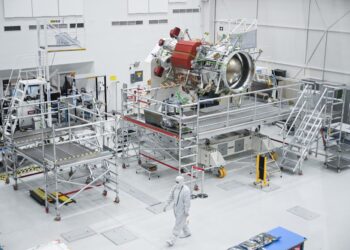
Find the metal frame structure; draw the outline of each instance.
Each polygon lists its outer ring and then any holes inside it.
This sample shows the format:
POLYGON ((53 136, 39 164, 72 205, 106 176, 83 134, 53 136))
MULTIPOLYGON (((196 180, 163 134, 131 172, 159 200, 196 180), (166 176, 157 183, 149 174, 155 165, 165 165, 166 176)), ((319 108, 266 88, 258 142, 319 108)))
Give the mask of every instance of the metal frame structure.
MULTIPOLYGON (((103 195, 107 195, 107 189, 112 190, 115 195, 115 202, 119 203, 117 148, 117 134, 119 116, 108 114, 105 104, 105 112, 101 112, 93 95, 83 93, 79 94, 75 90, 71 95, 51 101, 49 62, 49 53, 86 50, 78 40, 78 30, 76 29, 73 37, 61 28, 68 29, 68 24, 64 23, 64 19, 59 18, 54 20, 44 19, 38 19, 37 26, 38 50, 35 56, 38 68, 25 70, 19 69, 17 74, 16 70, 12 70, 8 86, 1 101, 2 123, 2 131, 5 149, 2 153, 7 175, 6 183, 10 182, 11 177, 14 181, 14 189, 17 190, 19 182, 33 189, 29 181, 27 183, 23 178, 35 175, 43 174, 44 195, 42 199, 47 213, 49 212, 49 199, 54 202, 56 214, 55 220, 60 221, 60 209, 85 190, 103 186, 103 195), (34 119, 38 120, 39 128, 33 127, 36 129, 24 132, 17 129, 18 122, 22 119, 34 119), (28 89, 32 86, 39 87, 38 96, 28 104, 28 89), (17 111, 30 105, 35 107, 34 113, 22 115, 17 111), (34 166, 35 172, 27 171, 26 166, 29 161, 34 166), (73 195, 62 202, 61 195, 73 195), (11 94, 11 82, 17 83, 11 94), (84 103, 89 100, 89 109, 84 103), (58 118, 52 123, 53 117, 58 118), (78 187, 72 191, 72 186, 78 187), (85 182, 81 179, 86 178, 85 182), (80 173, 79 177, 76 173, 80 173)), ((107 79, 104 75, 104 85, 107 79)))
MULTIPOLYGON (((56 213, 55 221, 61 220, 60 209, 69 202, 59 202, 60 194, 74 194, 69 198, 71 200, 87 189, 103 186, 103 195, 107 195, 107 190, 112 190, 115 195, 115 202, 119 204, 117 145, 112 143, 117 136, 117 130, 119 118, 117 116, 101 112, 95 107, 88 109, 83 105, 77 106, 73 100, 84 96, 89 94, 81 94, 73 96, 61 97, 58 101, 40 102, 35 103, 45 112, 20 117, 8 116, 8 119, 20 119, 40 117, 41 121, 41 129, 27 132, 15 131, 11 133, 4 133, 5 149, 4 155, 6 170, 8 177, 7 184, 13 177, 14 183, 14 189, 18 190, 19 181, 30 188, 34 188, 28 183, 23 178, 43 173, 45 198, 45 210, 49 213, 49 205, 48 198, 53 199, 56 213), (42 171, 21 176, 17 175, 28 162, 35 165, 42 171), (58 123, 50 127, 46 125, 48 115, 58 115, 58 123), (49 112, 47 106, 51 105, 56 104, 58 108, 49 112), (59 119, 63 114, 68 119, 63 124, 59 119), (73 186, 78 186, 74 191, 66 190, 73 186), (76 173, 81 173, 77 178, 76 173), (82 171, 86 175, 81 175, 82 171), (64 193, 60 189, 65 189, 64 193)), ((20 108, 27 105, 16 106, 20 108)))
POLYGON ((307 155, 313 152, 318 156, 319 146, 319 141, 322 136, 326 153, 325 165, 331 161, 334 166, 334 160, 337 156, 334 152, 334 147, 339 147, 341 140, 342 115, 344 110, 344 96, 341 91, 341 97, 337 97, 337 93, 342 90, 342 86, 335 85, 330 83, 323 82, 319 82, 312 80, 305 80, 305 86, 291 113, 282 129, 283 135, 283 146, 282 159, 279 165, 284 169, 289 170, 295 173, 302 174, 303 161, 307 158, 307 155), (288 143, 287 138, 292 138, 288 143), (333 132, 336 128, 337 132, 333 132), (335 134, 338 137, 334 138, 335 134))
POLYGON ((325 162, 324 164, 326 168, 332 168, 336 169, 338 173, 343 169, 350 166, 350 145, 345 142, 343 134, 343 124, 345 105, 345 92, 348 91, 344 86, 332 86, 333 90, 333 95, 328 98, 327 103, 329 112, 329 116, 324 130, 323 128, 322 134, 324 142, 325 152, 325 162))
MULTIPOLYGON (((136 155, 140 163, 142 158, 159 163, 180 173, 186 173, 187 176, 191 171, 192 166, 198 166, 198 147, 200 140, 217 135, 240 130, 244 128, 256 126, 266 123, 270 123, 286 119, 290 115, 291 109, 299 97, 300 92, 305 84, 298 82, 283 86, 278 86, 268 89, 233 94, 205 100, 200 100, 194 103, 183 105, 173 105, 159 101, 150 97, 150 93, 154 95, 165 88, 176 88, 179 86, 152 88, 126 88, 122 90, 123 123, 127 126, 131 125, 137 127, 137 132, 139 140, 136 155), (146 123, 144 116, 144 110, 151 110, 164 118, 169 119, 178 124, 178 131, 173 131, 146 123), (261 94, 272 91, 276 91, 278 98, 268 103, 260 98, 261 94), (178 110, 177 115, 169 115, 158 110, 163 106, 167 111, 169 107, 178 110), (221 105, 207 108, 202 108, 201 104, 208 101, 218 101, 221 105), (288 98, 283 96, 289 91, 289 93, 295 92, 293 97, 288 98)), ((212 170, 207 165, 205 171, 212 170)), ((129 150, 126 146, 125 150, 129 150)))

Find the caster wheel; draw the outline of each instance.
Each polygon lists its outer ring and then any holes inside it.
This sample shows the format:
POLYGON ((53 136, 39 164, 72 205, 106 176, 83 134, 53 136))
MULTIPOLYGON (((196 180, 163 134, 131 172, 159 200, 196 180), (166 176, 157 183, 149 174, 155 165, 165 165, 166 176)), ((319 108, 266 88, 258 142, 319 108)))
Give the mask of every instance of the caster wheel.
POLYGON ((69 177, 72 177, 73 175, 73 171, 71 171, 68 173, 69 177))
POLYGON ((197 184, 194 186, 194 191, 199 191, 199 188, 197 184))
POLYGON ((191 199, 195 199, 199 197, 198 196, 193 194, 191 195, 191 199))
POLYGON ((107 191, 105 189, 102 194, 103 196, 107 196, 107 191))
POLYGON ((138 162, 139 165, 143 164, 142 163, 141 159, 139 159, 138 162))
POLYGON ((159 178, 160 178, 159 174, 158 177, 159 178))
POLYGON ((198 194, 197 197, 200 198, 205 199, 203 198, 208 198, 208 195, 204 193, 200 193, 202 194, 198 194))
POLYGON ((5 184, 9 184, 10 183, 10 179, 7 177, 5 181, 5 184))
POLYGON ((58 215, 57 215, 54 220, 58 222, 61 221, 61 217, 58 215))
POLYGON ((254 184, 253 182, 254 186, 258 185, 254 182, 254 184))
POLYGON ((119 197, 116 197, 114 201, 114 203, 118 203, 116 204, 120 203, 120 201, 119 197))
POLYGON ((13 188, 16 192, 18 189, 18 185, 16 183, 14 186, 13 184, 13 188))
POLYGON ((124 169, 126 169, 126 164, 124 162, 122 165, 123 170, 124 169))
POLYGON ((45 211, 48 215, 49 211, 49 207, 45 207, 45 211))
POLYGON ((302 176, 300 175, 303 175, 303 173, 304 172, 300 171, 299 170, 298 175, 302 176))

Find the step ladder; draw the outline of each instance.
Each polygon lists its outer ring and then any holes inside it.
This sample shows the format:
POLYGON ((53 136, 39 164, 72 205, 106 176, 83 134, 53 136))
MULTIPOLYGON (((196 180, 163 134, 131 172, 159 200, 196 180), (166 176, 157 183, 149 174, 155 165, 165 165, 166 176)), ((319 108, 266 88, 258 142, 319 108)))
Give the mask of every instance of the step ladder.
POLYGON ((343 114, 345 106, 344 103, 344 98, 345 98, 343 89, 339 87, 333 87, 333 95, 327 98, 327 104, 326 109, 328 114, 328 118, 325 125, 325 129, 326 133, 324 135, 325 143, 325 147, 333 145, 337 145, 341 143, 342 139, 341 131, 343 123, 343 114))
POLYGON ((179 138, 178 142, 179 152, 178 158, 179 162, 179 173, 187 173, 191 172, 193 166, 198 166, 198 159, 199 147, 198 149, 199 142, 198 135, 194 133, 189 133, 184 130, 189 129, 186 127, 183 128, 181 124, 179 127, 179 138))
MULTIPOLYGON (((297 115, 294 119, 292 126, 295 126, 295 131, 291 141, 288 143, 286 143, 286 138, 291 135, 291 131, 292 127, 285 133, 283 138, 282 159, 280 163, 281 168, 288 170, 294 173, 302 174, 302 166, 303 162, 306 158, 310 150, 313 143, 317 141, 319 133, 325 121, 326 108, 328 104, 328 97, 334 95, 334 90, 331 90, 326 87, 320 94, 316 95, 318 99, 317 103, 312 109, 312 98, 304 101, 299 110, 297 115), (301 119, 300 123, 296 125, 296 119, 301 119)), ((299 99, 304 98, 302 95, 299 99)))
POLYGON ((342 130, 343 122, 343 116, 345 105, 345 98, 344 91, 342 87, 334 87, 334 95, 328 99, 327 108, 329 112, 329 117, 325 125, 322 135, 325 151, 325 166, 335 168, 339 173, 343 167, 341 165, 343 162, 343 151, 348 151, 349 146, 343 144, 342 130))
POLYGON ((106 196, 107 196, 107 192, 108 190, 112 191, 115 195, 115 199, 114 202, 119 203, 119 178, 118 167, 116 163, 112 160, 108 160, 103 162, 103 167, 105 170, 109 170, 108 174, 105 177, 103 181, 104 190, 103 191, 103 195, 106 196))
POLYGON ((16 129, 19 119, 18 115, 17 114, 18 110, 24 102, 27 95, 28 88, 32 86, 40 86, 41 97, 43 98, 43 86, 47 83, 45 80, 41 79, 33 79, 29 80, 18 80, 16 84, 13 97, 11 99, 10 105, 5 119, 4 132, 7 135, 13 135, 16 129))
POLYGON ((136 155, 138 152, 138 147, 134 145, 137 141, 137 127, 133 126, 128 122, 127 122, 122 119, 119 120, 120 124, 117 135, 117 149, 118 153, 121 153, 121 157, 123 162, 122 167, 125 168, 129 166, 128 161, 128 160, 131 156, 131 152, 129 151, 133 151, 136 155))

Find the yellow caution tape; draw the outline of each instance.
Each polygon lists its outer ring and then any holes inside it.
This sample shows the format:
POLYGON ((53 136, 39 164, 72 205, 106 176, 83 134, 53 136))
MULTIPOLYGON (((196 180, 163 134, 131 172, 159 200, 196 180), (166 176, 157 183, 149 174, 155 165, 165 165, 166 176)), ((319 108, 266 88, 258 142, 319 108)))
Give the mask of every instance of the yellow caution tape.
MULTIPOLYGON (((68 204, 71 203, 75 203, 75 200, 74 200, 70 198, 66 195, 65 195, 60 192, 58 192, 58 199, 60 203, 64 203, 68 204)), ((56 192, 52 192, 51 195, 54 197, 56 197, 57 192, 56 194, 56 192)))
POLYGON ((0 181, 6 181, 8 177, 9 176, 5 173, 1 173, 0 176, 0 181))
POLYGON ((17 176, 20 177, 28 174, 32 174, 42 172, 43 170, 40 166, 34 165, 32 165, 30 166, 18 169, 16 172, 17 176))

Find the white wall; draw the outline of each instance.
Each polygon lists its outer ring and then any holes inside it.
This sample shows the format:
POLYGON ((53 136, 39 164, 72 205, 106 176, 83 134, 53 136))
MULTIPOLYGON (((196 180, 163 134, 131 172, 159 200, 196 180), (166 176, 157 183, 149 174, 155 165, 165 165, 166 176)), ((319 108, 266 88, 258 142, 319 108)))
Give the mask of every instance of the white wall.
MULTIPOLYGON (((105 0, 99 2, 98 11, 96 9, 96 0, 85 0, 85 12, 87 36, 86 37, 87 45, 93 56, 95 63, 95 71, 106 74, 115 74, 121 82, 129 82, 130 74, 128 69, 131 64, 137 61, 143 61, 161 37, 167 37, 171 28, 177 26, 183 29, 188 28, 193 37, 201 37, 200 22, 200 14, 196 13, 172 14, 172 8, 198 8, 199 4, 198 0, 192 0, 184 4, 169 4, 169 14, 137 14, 127 15, 127 1, 105 0), (124 21, 127 20, 144 20, 144 25, 126 26, 111 26, 111 21, 124 21), (151 25, 147 23, 149 19, 168 19, 168 24, 157 24, 151 25), (99 12, 103 9, 103 13, 99 12)), ((149 72, 145 71, 145 78, 150 75, 149 72)))
MULTIPOLYGON (((202 37, 201 18, 201 13, 185 13, 173 14, 172 9, 187 8, 198 8, 200 5, 200 0, 189 0, 185 3, 169 3, 169 12, 161 14, 128 14, 127 0, 104 0, 100 1, 92 0, 84 0, 85 38, 86 48, 86 52, 74 52, 56 53, 54 65, 66 64, 85 62, 92 67, 96 74, 116 75, 121 83, 125 82, 129 83, 129 65, 137 61, 143 61, 160 38, 167 37, 171 28, 177 26, 183 29, 188 28, 192 37, 202 37), (112 26, 111 21, 127 21, 130 20, 143 20, 143 25, 125 26, 112 26), (149 19, 168 19, 168 24, 157 24, 151 25, 147 23, 149 19)), ((16 58, 23 55, 36 53, 37 44, 36 31, 28 31, 28 24, 36 24, 36 20, 29 18, 18 18, 4 19, 3 0, 0 0, 0 71, 8 73, 7 69, 27 67, 34 65, 34 60, 28 61, 18 61, 16 58), (3 25, 22 25, 22 31, 4 32, 3 25)), ((109 105, 110 109, 115 108, 117 99, 115 96, 115 84, 109 83, 108 99, 110 100, 109 105)), ((80 73, 76 64, 71 67, 80 73)), ((150 72, 145 72, 146 79, 150 72)), ((85 66, 83 72, 90 68, 85 66)))
MULTIPOLYGON (((313 77, 330 81, 346 83, 350 84, 350 0, 287 0, 211 0, 216 3, 216 20, 224 19, 249 18, 257 18, 259 26, 258 29, 258 46, 264 51, 259 61, 259 65, 268 67, 272 69, 277 68, 287 69, 289 77, 313 77), (324 34, 327 29, 338 20, 339 21, 324 34), (306 64, 306 70, 302 69, 306 64), (319 47, 315 47, 319 42, 319 47)), ((213 16, 208 18, 209 22, 213 22, 213 16)), ((219 27, 216 24, 216 31, 219 27)))

